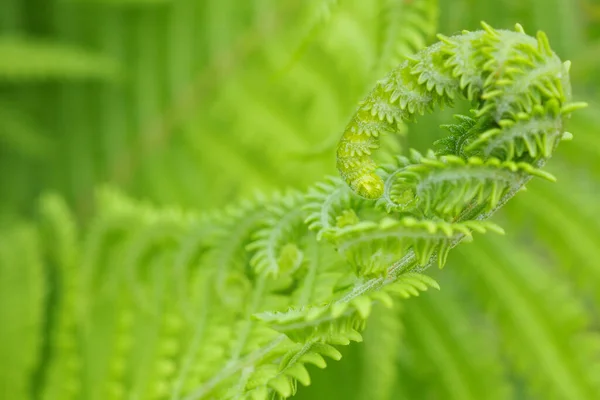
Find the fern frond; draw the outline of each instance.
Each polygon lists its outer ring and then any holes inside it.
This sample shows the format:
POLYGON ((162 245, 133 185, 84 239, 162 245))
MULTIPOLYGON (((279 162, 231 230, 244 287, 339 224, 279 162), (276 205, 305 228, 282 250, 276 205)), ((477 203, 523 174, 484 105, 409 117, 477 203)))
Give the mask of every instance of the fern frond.
POLYGON ((353 209, 353 202, 355 200, 348 189, 344 186, 339 178, 331 178, 322 183, 317 183, 314 188, 309 189, 307 197, 309 201, 305 208, 310 213, 304 222, 308 224, 309 229, 317 231, 317 240, 332 234, 338 225, 339 219, 345 211, 349 211, 353 209))
POLYGON ((596 305, 600 305, 600 294, 596 289, 600 283, 600 269, 594 260, 597 247, 595 238, 600 237, 600 226, 589 213, 584 210, 583 203, 595 204, 595 196, 586 195, 578 191, 578 183, 570 181, 561 183, 561 190, 552 190, 544 185, 536 185, 535 190, 531 190, 528 195, 518 199, 511 208, 511 220, 515 223, 527 218, 535 218, 536 224, 532 225, 534 234, 551 245, 552 255, 560 261, 560 267, 569 272, 579 284, 581 289, 587 292, 596 299, 596 305), (573 193, 577 194, 578 201, 575 199, 573 193))
MULTIPOLYGON (((379 147, 379 134, 397 131, 401 123, 412 119, 439 104, 451 104, 455 98, 464 97, 477 104, 475 115, 479 118, 486 116, 495 126, 485 134, 479 135, 476 144, 488 143, 499 135, 510 144, 504 160, 512 160, 514 156, 513 146, 517 146, 516 133, 512 130, 517 118, 533 122, 526 131, 538 139, 543 147, 542 156, 547 158, 562 135, 561 114, 570 112, 570 84, 567 78, 570 63, 564 63, 551 51, 543 34, 536 40, 524 34, 521 27, 517 25, 517 32, 496 30, 483 23, 484 31, 467 33, 449 38, 440 36, 441 41, 416 54, 412 59, 403 63, 378 84, 362 103, 355 115, 347 126, 338 146, 337 157, 338 168, 343 178, 355 192, 364 197, 374 199, 381 197, 384 191, 384 181, 375 173, 376 165, 370 154, 379 147), (545 116, 554 120, 554 125, 541 124, 531 116, 545 116), (523 87, 536 87, 535 91, 522 90, 523 87), (518 84, 510 80, 518 76, 518 84)), ((472 146, 466 153, 474 155, 472 146)), ((526 146, 534 145, 529 139, 526 146)))
POLYGON ((493 208, 514 183, 528 175, 541 177, 551 181, 556 180, 552 175, 525 162, 504 161, 493 157, 485 159, 475 156, 470 157, 466 160, 454 155, 448 155, 437 157, 430 151, 425 157, 413 150, 411 160, 399 156, 397 166, 386 167, 383 197, 378 202, 389 211, 409 212, 417 210, 428 216, 432 215, 440 217, 457 214, 467 206, 485 205, 488 210, 493 208))
POLYGON ((347 301, 343 299, 321 306, 312 306, 300 308, 292 308, 284 312, 268 312, 255 315, 258 319, 267 323, 274 329, 285 334, 293 340, 299 342, 305 342, 309 340, 326 340, 333 344, 347 345, 352 341, 362 341, 362 337, 359 332, 364 329, 365 323, 370 314, 373 301, 377 300, 386 305, 390 305, 392 301, 391 295, 406 298, 419 295, 419 291, 424 291, 431 287, 439 288, 436 282, 427 276, 415 273, 405 273, 392 284, 387 285, 383 291, 369 295, 353 297, 347 301))
POLYGON ((44 389, 40 393, 43 399, 75 399, 80 395, 81 391, 80 383, 82 362, 78 338, 80 334, 78 323, 79 312, 78 299, 81 295, 79 284, 79 255, 77 243, 78 233, 76 224, 66 204, 57 196, 47 196, 42 199, 40 206, 41 233, 45 239, 44 243, 52 244, 44 249, 51 274, 54 278, 51 282, 52 286, 53 310, 48 315, 47 324, 53 328, 48 336, 48 351, 53 357, 47 361, 51 364, 45 368, 42 385, 44 389))
POLYGON ((19 224, 9 229, 3 228, 0 233, 0 301, 2 305, 0 309, 0 362, 0 396, 22 400, 30 398, 31 392, 30 381, 39 381, 41 372, 36 370, 43 356, 46 345, 43 334, 45 324, 45 304, 48 294, 48 285, 45 279, 45 269, 40 237, 33 226, 19 224))
POLYGON ((249 391, 246 396, 251 400, 259 400, 268 399, 271 393, 275 393, 281 398, 287 398, 295 394, 297 389, 297 381, 306 386, 310 385, 310 378, 305 365, 311 364, 324 369, 326 365, 325 357, 332 359, 337 361, 341 359, 341 354, 331 345, 324 343, 310 341, 303 345, 298 344, 293 346, 283 354, 282 358, 279 365, 269 364, 263 366, 253 373, 248 381, 247 388, 249 391))
POLYGON ((466 115, 456 114, 458 115, 453 115, 457 122, 453 124, 440 125, 440 127, 448 131, 450 135, 434 142, 434 145, 440 149, 436 153, 439 155, 455 155, 464 158, 468 158, 465 147, 469 144, 469 141, 476 137, 490 125, 486 118, 475 119, 466 115))
POLYGON ((347 257, 348 261, 357 269, 356 273, 360 276, 366 276, 383 273, 396 260, 400 259, 412 249, 420 266, 428 265, 433 255, 437 253, 437 261, 440 269, 444 264, 453 242, 462 236, 471 237, 473 232, 484 233, 488 230, 503 234, 505 232, 497 225, 488 221, 468 221, 452 223, 434 220, 421 220, 410 217, 405 217, 399 220, 386 218, 377 223, 369 221, 339 229, 333 240, 339 252, 347 257))
POLYGON ((464 287, 451 287, 460 284, 458 280, 448 281, 443 290, 407 304, 404 319, 407 328, 405 350, 398 357, 405 357, 412 352, 422 355, 425 360, 414 365, 417 373, 422 374, 424 379, 432 382, 424 390, 423 395, 434 398, 463 399, 508 399, 515 398, 500 353, 499 345, 483 316, 474 313, 467 300, 463 295, 464 287))
POLYGON ((428 40, 434 37, 437 29, 438 9, 438 0, 420 0, 408 2, 393 0, 383 0, 381 15, 381 51, 378 70, 387 71, 396 66, 407 57, 426 47, 428 40))
POLYGON ((562 121, 559 117, 555 103, 548 103, 547 107, 539 106, 534 108, 533 114, 519 113, 515 119, 503 119, 497 123, 503 128, 492 128, 482 133, 467 145, 466 150, 471 151, 479 148, 485 156, 502 153, 506 159, 520 158, 524 153, 535 159, 540 152, 543 157, 549 157, 558 141, 563 138, 562 121))
POLYGON ((597 368, 599 350, 597 333, 588 327, 583 306, 571 293, 567 285, 550 276, 545 264, 524 253, 520 247, 501 241, 483 241, 483 247, 478 249, 472 248, 461 254, 461 262, 469 266, 469 273, 475 281, 481 299, 490 298, 490 309, 499 323, 505 348, 514 366, 533 383, 529 388, 530 395, 538 394, 545 398, 570 399, 592 398, 598 391, 597 368), (495 292, 488 292, 493 286, 495 292), (480 267, 485 262, 485 268, 480 267), (485 291, 484 297, 480 291, 485 291))
POLYGON ((224 223, 220 224, 222 228, 218 237, 215 241, 216 244, 210 251, 207 262, 211 264, 219 267, 216 279, 216 283, 219 293, 223 301, 231 303, 231 307, 240 306, 234 301, 235 297, 225 291, 225 287, 235 282, 243 292, 250 289, 250 283, 241 270, 243 265, 240 265, 240 260, 247 256, 244 247, 248 242, 266 214, 259 201, 246 201, 240 206, 229 210, 224 218, 224 223))
POLYGON ((264 220, 264 227, 258 230, 254 236, 253 241, 246 249, 255 253, 249 262, 257 274, 265 274, 276 276, 283 272, 292 273, 299 268, 303 258, 303 252, 295 244, 304 234, 303 230, 299 229, 305 217, 302 207, 302 196, 298 193, 292 193, 278 200, 270 207, 269 214, 264 220))
POLYGON ((400 318, 403 310, 398 311, 398 307, 387 308, 376 305, 369 319, 368 324, 363 334, 364 341, 361 353, 361 390, 358 398, 364 400, 388 400, 395 396, 394 385, 397 379, 397 364, 405 328, 400 318))
POLYGON ((345 262, 334 249, 324 246, 314 238, 310 237, 304 240, 305 246, 306 263, 298 273, 300 277, 296 287, 292 294, 292 301, 289 303, 298 307, 307 306, 313 304, 320 304, 327 300, 331 299, 339 285, 346 280, 350 274, 345 267, 345 262))

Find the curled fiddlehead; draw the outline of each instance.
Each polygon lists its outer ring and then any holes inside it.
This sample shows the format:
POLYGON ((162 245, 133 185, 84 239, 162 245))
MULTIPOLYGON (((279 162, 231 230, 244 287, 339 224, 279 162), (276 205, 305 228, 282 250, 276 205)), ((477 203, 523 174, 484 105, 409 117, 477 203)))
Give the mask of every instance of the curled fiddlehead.
POLYGON ((519 24, 514 31, 496 30, 483 23, 484 31, 467 32, 451 37, 439 36, 440 42, 424 49, 400 65, 378 83, 361 104, 344 131, 337 150, 337 167, 342 177, 355 193, 369 199, 380 198, 384 193, 384 180, 375 172, 376 164, 370 154, 378 148, 381 134, 396 132, 402 122, 414 120, 417 115, 432 110, 436 105, 451 104, 456 98, 465 98, 474 104, 476 125, 487 128, 471 136, 461 156, 497 157, 501 160, 527 161, 532 165, 549 156, 564 133, 562 128, 564 116, 582 105, 571 101, 571 91, 568 75, 570 62, 563 63, 551 49, 545 34, 540 32, 535 39, 526 35, 519 24))

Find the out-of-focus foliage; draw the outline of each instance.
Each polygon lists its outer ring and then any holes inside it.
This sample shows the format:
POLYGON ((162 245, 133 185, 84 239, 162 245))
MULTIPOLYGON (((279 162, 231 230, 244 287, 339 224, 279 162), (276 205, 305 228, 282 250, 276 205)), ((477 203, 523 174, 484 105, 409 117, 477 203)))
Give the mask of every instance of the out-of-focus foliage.
MULTIPOLYGON (((93 201, 97 186, 111 184, 133 197, 201 212, 218 208, 259 191, 269 192, 287 187, 304 188, 334 171, 334 146, 357 103, 382 75, 406 55, 432 42, 435 31, 448 35, 479 27, 480 19, 506 29, 519 22, 530 32, 544 29, 559 57, 572 60, 573 92, 591 106, 575 114, 567 124, 575 139, 563 145, 547 166, 560 183, 533 182, 495 217, 510 235, 477 240, 450 254, 447 268, 436 278, 443 288, 402 303, 401 310, 374 309, 361 346, 347 346, 343 361, 331 363, 324 372, 309 368, 312 384, 295 397, 309 399, 477 399, 486 398, 593 399, 600 377, 599 329, 600 325, 600 223, 597 217, 600 186, 599 91, 600 5, 591 0, 412 1, 390 0, 247 0, 2 0, 0 12, 0 398, 122 398, 127 381, 142 399, 165 392, 165 384, 183 385, 210 364, 213 344, 202 338, 227 341, 232 329, 222 329, 205 336, 199 333, 216 288, 206 287, 211 281, 200 274, 189 277, 182 289, 177 274, 182 262, 196 263, 202 252, 174 260, 174 237, 202 222, 181 211, 161 211, 104 194, 104 208, 93 201), (46 191, 58 192, 75 212, 73 217, 55 196, 39 197, 46 191), (182 304, 186 305, 184 323, 172 314, 182 304), (159 312, 144 311, 143 304, 160 304, 159 312), (77 226, 91 233, 83 244, 77 226), (203 363, 185 363, 185 356, 204 359, 203 363), (197 322, 196 336, 186 329, 197 322)), ((402 136, 403 147, 423 148, 445 134, 437 126, 451 122, 451 111, 418 121, 418 135, 402 136)), ((216 256, 223 267, 241 255, 225 249, 216 256)), ((189 236, 190 249, 197 239, 214 234, 199 228, 189 236)), ((244 292, 244 281, 230 273, 228 284, 244 292)), ((234 331, 241 344, 251 328, 242 324, 234 331)), ((299 254, 290 245, 285 254, 292 267, 299 254)), ((242 224, 231 243, 247 241, 242 224)), ((387 148, 399 148, 399 142, 388 139, 387 148)))

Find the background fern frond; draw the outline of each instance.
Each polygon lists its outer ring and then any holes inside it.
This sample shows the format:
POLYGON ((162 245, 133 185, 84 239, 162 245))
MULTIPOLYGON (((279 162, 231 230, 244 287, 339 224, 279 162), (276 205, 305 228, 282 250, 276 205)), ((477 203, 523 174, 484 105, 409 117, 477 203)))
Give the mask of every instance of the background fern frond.
POLYGON ((492 329, 482 316, 465 307, 460 291, 446 285, 443 290, 408 304, 406 308, 406 323, 409 328, 406 334, 406 345, 398 357, 405 357, 409 354, 422 354, 425 358, 416 372, 432 383, 424 388, 426 396, 454 398, 474 398, 506 399, 513 398, 514 394, 503 366, 499 347, 494 338, 492 329), (480 374, 482 370, 486 371, 485 375, 480 374))
POLYGON ((397 365, 405 329, 399 315, 402 311, 398 307, 386 308, 379 305, 374 308, 373 313, 369 320, 369 324, 363 335, 364 339, 362 354, 360 392, 357 398, 362 399, 385 400, 391 398, 395 392, 394 388, 397 378, 397 365))
POLYGON ((490 305, 502 329, 508 330, 503 335, 505 342, 503 346, 510 355, 510 359, 514 364, 516 369, 526 374, 533 384, 530 388, 530 396, 540 395, 551 398, 591 398, 596 391, 598 382, 591 375, 598 357, 597 340, 590 340, 586 337, 596 335, 586 327, 585 312, 582 304, 570 295, 568 287, 552 279, 548 273, 542 269, 543 263, 523 254, 517 245, 507 248, 507 242, 497 241, 493 243, 487 243, 480 249, 471 249, 470 254, 465 256, 462 261, 469 266, 469 272, 479 283, 478 288, 485 290, 493 285, 498 289, 490 298, 490 305), (488 264, 487 268, 480 267, 473 260, 483 260, 503 254, 503 262, 488 264), (514 304, 509 303, 519 301, 520 307, 517 311, 514 304), (542 369, 532 368, 532 364, 543 365, 542 369), (527 286, 526 282, 532 282, 533 286, 527 286), (538 363, 541 358, 545 360, 542 364, 538 363))
POLYGON ((41 240, 34 227, 22 223, 2 230, 0 249, 1 296, 2 300, 0 332, 0 350, 3 360, 11 360, 10 364, 4 361, 0 368, 0 392, 2 396, 26 399, 30 395, 32 379, 40 379, 38 369, 45 352, 43 333, 46 325, 46 305, 49 292, 45 277, 46 272, 42 253, 41 240))

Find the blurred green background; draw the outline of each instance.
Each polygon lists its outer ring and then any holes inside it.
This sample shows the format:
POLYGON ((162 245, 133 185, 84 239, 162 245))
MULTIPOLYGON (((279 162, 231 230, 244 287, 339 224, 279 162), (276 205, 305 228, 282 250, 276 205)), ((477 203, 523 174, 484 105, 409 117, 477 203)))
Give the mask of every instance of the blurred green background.
MULTIPOLYGON (((547 169, 558 177, 556 185, 535 181, 494 218, 509 232, 506 237, 481 238, 452 252, 446 270, 433 272, 444 290, 411 300, 392 313, 381 310, 371 320, 363 344, 350 346, 343 360, 313 374, 313 384, 296 396, 305 399, 600 399, 600 99, 600 1, 588 0, 63 0, 2 0, 0 6, 0 317, 0 392, 13 399, 44 397, 40 389, 28 388, 44 368, 23 355, 43 339, 44 331, 33 321, 53 307, 36 305, 29 297, 38 279, 53 279, 48 269, 41 278, 27 268, 30 224, 35 223, 39 196, 51 192, 62 195, 74 211, 79 224, 85 227, 93 214, 95 190, 108 184, 131 196, 159 204, 201 211, 216 209, 259 191, 269 192, 288 187, 303 188, 335 172, 334 147, 344 125, 365 93, 404 56, 434 41, 434 32, 450 35, 465 29, 478 29, 481 19, 498 28, 511 29, 518 21, 530 35, 543 29, 559 57, 571 60, 574 99, 588 102, 590 107, 576 114, 567 126, 575 140, 562 144, 547 169)), ((454 109, 438 113, 411 126, 402 146, 423 149, 444 133, 437 126, 450 122, 454 109)))

